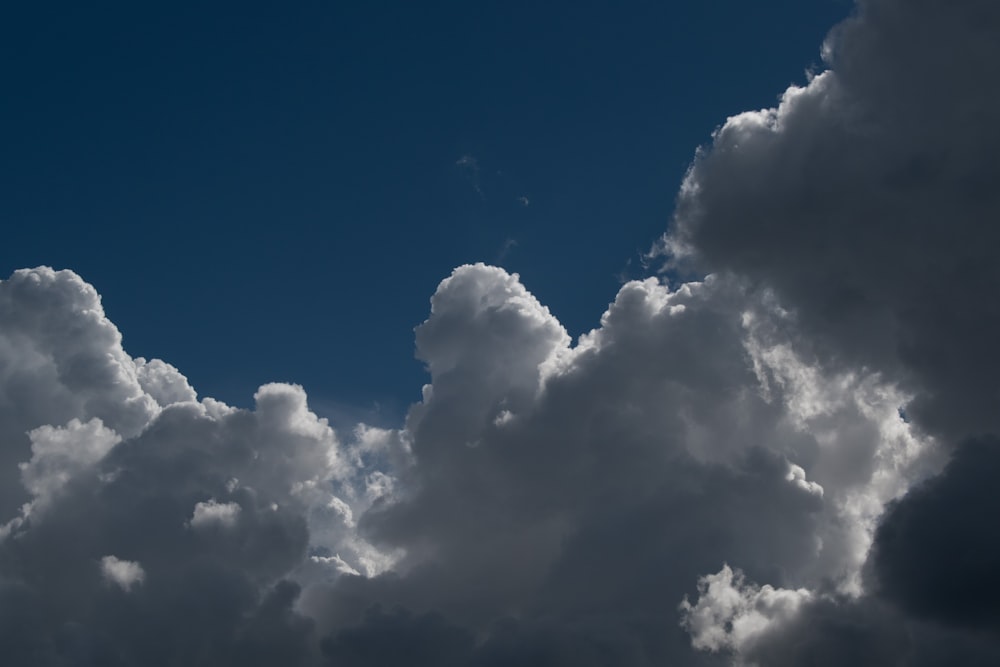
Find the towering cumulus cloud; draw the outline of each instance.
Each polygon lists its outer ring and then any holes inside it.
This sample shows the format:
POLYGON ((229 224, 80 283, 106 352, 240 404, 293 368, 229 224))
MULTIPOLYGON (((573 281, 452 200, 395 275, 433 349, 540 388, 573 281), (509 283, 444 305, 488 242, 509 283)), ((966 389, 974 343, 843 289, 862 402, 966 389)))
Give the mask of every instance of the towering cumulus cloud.
POLYGON ((996 434, 1000 432, 1000 309, 1000 269, 994 255, 1000 244, 1000 129, 1000 92, 987 82, 1000 80, 1000 4, 973 0, 860 0, 855 15, 832 31, 822 53, 829 70, 814 76, 806 86, 789 88, 777 108, 731 116, 697 157, 682 186, 674 222, 662 246, 676 268, 717 272, 739 280, 751 294, 767 295, 786 309, 793 324, 792 349, 827 372, 870 371, 908 396, 905 414, 922 433, 938 439, 953 457, 945 472, 894 503, 881 520, 865 571, 867 596, 843 606, 824 599, 806 607, 803 618, 761 643, 760 664, 842 664, 862 658, 878 664, 995 664, 1000 658, 996 642, 1000 619, 1000 542, 989 520, 1000 508, 989 488, 998 472, 996 434), (884 643, 895 633, 894 649, 884 643))
POLYGON ((258 389, 253 410, 236 409, 197 394, 176 367, 127 355, 93 288, 71 271, 21 270, 0 283, 0 653, 3 664, 40 666, 281 665, 364 667, 392 666, 903 665, 1000 665, 1000 542, 993 524, 1000 508, 992 483, 1000 473, 998 270, 991 256, 1000 239, 999 157, 1000 5, 969 0, 861 0, 853 17, 833 30, 823 50, 828 69, 785 93, 778 108, 733 116, 695 157, 661 248, 671 266, 697 278, 678 286, 653 278, 624 285, 594 330, 575 341, 514 275, 482 264, 461 266, 439 285, 415 343, 431 378, 398 431, 362 425, 339 435, 311 410, 301 386, 271 383, 258 389))
POLYGON ((988 82, 1000 80, 1000 6, 990 1, 862 0, 855 16, 833 30, 823 51, 830 69, 813 77, 808 86, 786 90, 778 108, 732 116, 717 132, 711 146, 699 154, 682 187, 674 226, 665 245, 701 270, 735 272, 757 289, 772 289, 785 307, 794 310, 802 335, 801 347, 828 365, 871 368, 902 384, 915 396, 908 412, 927 429, 951 439, 1000 430, 998 352, 1000 268, 994 253, 1000 242, 1000 150, 1000 90, 988 82))

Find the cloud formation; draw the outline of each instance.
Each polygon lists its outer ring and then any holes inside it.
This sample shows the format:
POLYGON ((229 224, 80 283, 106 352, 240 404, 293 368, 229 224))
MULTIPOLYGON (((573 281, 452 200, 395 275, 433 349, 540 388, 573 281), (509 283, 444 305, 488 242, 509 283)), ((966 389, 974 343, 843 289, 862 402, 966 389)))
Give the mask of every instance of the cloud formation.
MULTIPOLYGON (((428 320, 417 329, 417 349, 432 378, 399 432, 361 426, 343 439, 310 410, 301 387, 276 383, 259 389, 254 411, 237 410, 190 392, 164 392, 165 381, 145 385, 182 400, 163 405, 137 381, 131 394, 111 383, 100 418, 82 408, 64 424, 29 425, 20 481, 30 502, 12 511, 0 549, 11 607, 37 617, 9 650, 26 664, 71 664, 117 656, 112 664, 157 664, 157 660, 242 664, 258 655, 258 624, 268 625, 269 657, 290 664, 383 664, 394 655, 423 656, 424 664, 494 664, 536 660, 549 664, 644 664, 662 659, 699 661, 686 632, 713 633, 706 621, 741 614, 759 625, 751 600, 784 595, 780 589, 855 589, 880 508, 935 462, 933 441, 914 433, 899 415, 900 394, 867 375, 830 374, 802 362, 782 339, 785 315, 773 303, 750 296, 738 281, 714 278, 672 290, 654 279, 626 284, 595 330, 573 345, 559 322, 510 273, 476 264, 459 268, 437 288, 428 320), (717 614, 712 595, 698 597, 697 580, 734 562, 752 579, 735 581, 743 606, 717 614), (120 424, 135 404, 148 406, 147 423, 125 437, 105 424, 120 424), (61 640, 68 627, 80 635, 77 644, 61 640), (141 628, 156 626, 164 635, 156 639, 141 628), (851 447, 840 447, 839 434, 850 433, 851 447), (696 601, 685 611, 677 607, 687 595, 696 601), (774 583, 753 589, 750 580, 774 583)), ((156 368, 176 386, 188 386, 165 364, 129 358, 91 289, 75 274, 36 268, 0 283, 0 294, 40 280, 77 297, 63 306, 69 320, 86 307, 100 341, 75 341, 97 357, 117 360, 120 377, 139 377, 139 369, 156 368)), ((733 650, 743 643, 695 643, 698 647, 733 650)), ((38 356, 59 360, 63 355, 42 347, 38 356)), ((778 621, 792 612, 774 602, 778 621)))
POLYGON ((829 373, 869 371, 904 394, 906 419, 953 451, 947 471, 893 503, 880 522, 865 572, 867 596, 855 601, 816 599, 786 631, 770 637, 768 650, 753 656, 762 664, 802 664, 805 656, 829 655, 830 664, 987 664, 997 659, 996 636, 983 638, 984 628, 997 629, 991 572, 999 562, 991 531, 972 518, 992 505, 988 498, 998 428, 997 339, 1000 323, 996 302, 1000 279, 992 249, 998 245, 1000 136, 992 119, 1000 112, 1000 94, 983 83, 1000 77, 1000 8, 995 3, 966 0, 957 2, 860 0, 853 16, 832 31, 822 53, 829 69, 812 77, 806 86, 789 88, 776 108, 732 116, 698 154, 683 183, 673 224, 661 247, 674 269, 718 272, 781 304, 794 324, 791 349, 829 373))
POLYGON ((700 270, 734 272, 756 288, 774 291, 783 306, 793 311, 803 334, 799 344, 826 364, 876 369, 914 394, 907 412, 927 429, 953 440, 1000 429, 996 404, 1000 391, 996 340, 1000 321, 995 295, 1000 287, 1000 271, 993 252, 999 242, 1000 192, 995 186, 1000 170, 1000 130, 994 120, 1000 112, 1000 92, 985 83, 1000 78, 1000 7, 990 1, 860 0, 854 16, 833 30, 823 48, 828 70, 814 76, 806 86, 788 88, 777 108, 737 114, 716 131, 712 144, 699 153, 682 186, 674 222, 664 245, 682 263, 700 270))
POLYGON ((415 343, 431 379, 398 431, 361 425, 339 434, 311 410, 301 386, 271 383, 258 389, 252 411, 198 396, 179 370, 165 362, 129 357, 95 290, 71 271, 20 270, 0 285, 0 650, 11 665, 577 665, 988 665, 1000 660, 996 575, 999 542, 982 519, 995 513, 990 483, 997 473, 995 267, 989 260, 998 210, 996 91, 1000 11, 988 2, 861 0, 854 16, 830 33, 824 52, 829 69, 783 95, 779 108, 733 116, 698 154, 681 190, 675 218, 662 246, 674 264, 699 276, 675 286, 653 278, 625 283, 595 329, 575 341, 513 273, 480 264, 459 267, 438 286, 415 343))

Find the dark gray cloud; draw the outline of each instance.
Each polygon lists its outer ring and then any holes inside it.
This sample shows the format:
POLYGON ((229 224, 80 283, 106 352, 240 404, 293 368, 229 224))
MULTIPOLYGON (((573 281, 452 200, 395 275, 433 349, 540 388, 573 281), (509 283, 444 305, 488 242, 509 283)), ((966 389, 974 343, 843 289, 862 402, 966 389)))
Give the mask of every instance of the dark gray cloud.
POLYGON ((866 665, 913 667, 936 667, 946 665, 967 665, 971 667, 986 667, 1000 662, 1000 643, 988 634, 917 620, 874 596, 850 599, 827 595, 802 605, 794 617, 758 636, 751 646, 744 647, 744 662, 772 667, 866 665))
POLYGON ((371 665, 432 665, 444 667, 462 667, 469 664, 475 649, 475 637, 467 630, 451 623, 439 613, 431 612, 416 615, 399 606, 388 613, 376 605, 366 611, 361 624, 338 631, 323 641, 322 650, 329 664, 347 667, 367 667, 371 665))
POLYGON ((755 286, 775 291, 784 307, 793 310, 803 334, 800 344, 829 364, 878 369, 914 393, 908 413, 927 428, 953 439, 998 430, 998 357, 1000 271, 993 252, 1000 243, 1000 126, 1000 91, 988 82, 1000 80, 1000 6, 988 0, 861 0, 853 17, 833 30, 823 50, 829 69, 815 76, 805 87, 788 89, 777 108, 733 116, 718 130, 710 147, 700 152, 684 182, 666 249, 702 270, 735 272, 755 286))
POLYGON ((873 589, 911 615, 961 627, 978 628, 1000 634, 1000 530, 991 519, 1000 515, 1000 500, 995 491, 996 480, 1000 478, 1000 438, 990 437, 963 444, 942 474, 911 490, 907 496, 890 506, 876 533, 870 560, 873 589))
MULTIPOLYGON (((871 371, 906 395, 906 417, 952 448, 954 458, 942 476, 927 481, 893 504, 880 521, 860 598, 814 596, 798 614, 772 626, 764 639, 731 646, 747 660, 767 664, 993 664, 997 660, 995 571, 1000 561, 994 529, 982 518, 994 514, 991 489, 996 470, 1000 358, 995 342, 1000 334, 1000 274, 993 253, 999 243, 1000 191, 994 186, 1000 179, 1000 93, 986 81, 1000 80, 1000 5, 979 1, 859 0, 854 16, 832 30, 823 50, 828 69, 784 94, 777 108, 732 116, 698 154, 681 188, 675 219, 661 246, 675 269, 719 272, 744 285, 748 292, 767 295, 788 312, 790 346, 805 360, 815 360, 827 373, 871 371)), ((719 596, 707 596, 706 609, 724 608, 719 596)))

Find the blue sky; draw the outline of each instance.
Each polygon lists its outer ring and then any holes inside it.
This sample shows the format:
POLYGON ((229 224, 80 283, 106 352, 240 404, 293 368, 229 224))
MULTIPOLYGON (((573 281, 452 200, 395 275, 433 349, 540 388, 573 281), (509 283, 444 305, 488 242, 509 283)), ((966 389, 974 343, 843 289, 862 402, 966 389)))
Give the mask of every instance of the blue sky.
POLYGON ((73 269, 97 287, 131 354, 163 358, 183 369, 201 393, 246 406, 259 383, 275 380, 302 382, 318 410, 381 408, 368 419, 397 422, 427 376, 413 356, 413 327, 425 318, 433 288, 457 265, 480 260, 514 270, 575 336, 594 327, 624 277, 642 276, 639 257, 665 229, 680 179, 696 148, 734 111, 773 105, 779 92, 819 61, 818 46, 829 27, 850 12, 845 2, 725 2, 419 3, 215 3, 56 5, 28 3, 4 10, 2 136, 0 213, 6 238, 0 249, 0 273, 41 264, 73 269))

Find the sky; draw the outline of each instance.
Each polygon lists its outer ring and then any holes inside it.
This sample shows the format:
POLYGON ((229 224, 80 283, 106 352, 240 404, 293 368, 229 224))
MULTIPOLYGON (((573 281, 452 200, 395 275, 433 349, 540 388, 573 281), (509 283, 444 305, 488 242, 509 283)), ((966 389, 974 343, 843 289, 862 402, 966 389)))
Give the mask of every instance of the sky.
POLYGON ((999 263, 1000 97, 1000 6, 990 0, 840 0, 810 3, 668 3, 402 4, 142 8, 29 6, 4 10, 0 280, 0 653, 3 664, 42 666, 272 665, 366 667, 899 665, 1000 665, 1000 537, 989 519, 1000 513, 999 263))
POLYGON ((98 288, 132 355, 163 358, 184 369, 203 393, 246 408, 257 385, 274 380, 299 382, 328 409, 361 409, 397 426, 426 376, 413 357, 412 329, 423 320, 433 288, 456 266, 480 260, 518 272, 576 336, 594 327, 624 278, 645 275, 640 259, 667 225, 677 185, 694 151, 734 110, 772 105, 781 90, 820 62, 818 46, 828 28, 850 10, 845 0, 822 0, 815 3, 609 3, 297 3, 173 3, 169 9, 112 3, 89 6, 20 3, 5 10, 2 50, 7 94, 3 107, 2 214, 9 239, 0 252, 0 273, 41 265, 74 269, 98 288))

